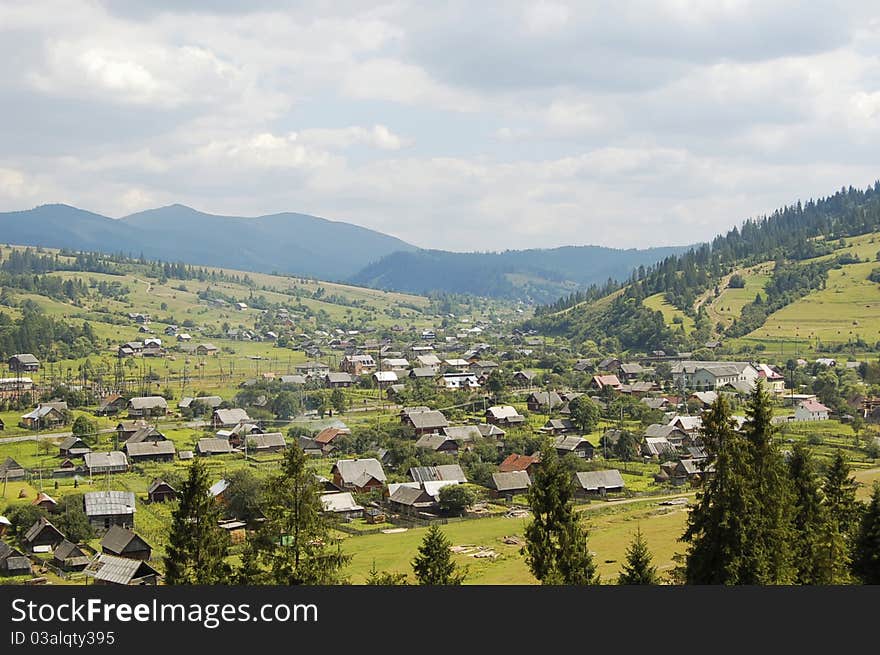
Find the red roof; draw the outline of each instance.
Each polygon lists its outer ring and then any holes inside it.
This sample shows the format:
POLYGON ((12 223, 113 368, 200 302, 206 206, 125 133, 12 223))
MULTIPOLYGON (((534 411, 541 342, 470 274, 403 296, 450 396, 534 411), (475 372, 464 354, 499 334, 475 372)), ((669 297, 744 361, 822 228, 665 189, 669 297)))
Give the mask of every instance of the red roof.
POLYGON ((617 376, 612 374, 607 375, 597 375, 593 376, 593 380, 600 388, 605 386, 616 387, 620 387, 621 384, 617 376))
POLYGON ((343 434, 350 434, 350 430, 339 428, 326 428, 318 433, 314 439, 317 443, 324 444, 328 444, 340 435, 343 434))
POLYGON ((807 411, 811 413, 829 412, 831 410, 820 402, 813 400, 802 402, 800 406, 807 411))
POLYGON ((540 461, 539 457, 534 454, 533 456, 516 454, 515 453, 508 456, 499 466, 499 472, 506 472, 523 471, 527 470, 529 466, 540 461))

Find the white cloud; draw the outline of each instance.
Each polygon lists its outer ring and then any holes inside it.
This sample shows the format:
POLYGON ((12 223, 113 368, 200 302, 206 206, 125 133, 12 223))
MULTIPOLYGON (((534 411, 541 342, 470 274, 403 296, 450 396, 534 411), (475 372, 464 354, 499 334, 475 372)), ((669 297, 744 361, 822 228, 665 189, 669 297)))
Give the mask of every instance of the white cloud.
POLYGON ((409 140, 396 135, 387 127, 383 125, 374 125, 371 129, 360 126, 352 126, 344 128, 312 128, 301 131, 297 134, 297 138, 300 142, 326 148, 337 149, 345 149, 358 144, 382 150, 396 151, 411 144, 409 140))

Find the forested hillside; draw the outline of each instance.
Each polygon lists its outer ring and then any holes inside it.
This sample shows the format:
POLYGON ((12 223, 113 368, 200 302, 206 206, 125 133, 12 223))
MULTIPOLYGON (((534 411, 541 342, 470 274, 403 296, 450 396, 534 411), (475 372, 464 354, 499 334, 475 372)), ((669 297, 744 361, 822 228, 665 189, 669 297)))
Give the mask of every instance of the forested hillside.
POLYGON ((668 257, 656 265, 637 269, 617 297, 597 311, 588 311, 589 306, 613 288, 595 288, 571 295, 537 311, 530 327, 552 334, 564 335, 580 340, 601 338, 611 332, 625 349, 686 349, 698 346, 713 337, 740 337, 760 327, 772 313, 823 287, 830 269, 861 263, 863 259, 847 251, 845 239, 880 231, 880 182, 863 190, 852 188, 843 189, 829 197, 784 207, 767 216, 748 220, 712 241, 681 254, 668 257), (713 324, 706 312, 707 303, 722 293, 723 287, 739 285, 738 271, 763 262, 770 262, 772 271, 768 282, 728 325, 713 324), (661 312, 646 308, 644 300, 659 293, 673 308, 694 320, 694 328, 689 335, 679 326, 667 325, 661 312))

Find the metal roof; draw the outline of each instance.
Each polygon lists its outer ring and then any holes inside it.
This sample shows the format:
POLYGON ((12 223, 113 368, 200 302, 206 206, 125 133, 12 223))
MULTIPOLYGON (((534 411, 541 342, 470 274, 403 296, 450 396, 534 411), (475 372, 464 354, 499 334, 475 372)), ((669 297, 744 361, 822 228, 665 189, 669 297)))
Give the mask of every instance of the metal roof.
POLYGON ((610 470, 590 471, 576 472, 575 477, 580 487, 586 490, 597 490, 601 488, 621 488, 625 487, 625 483, 619 471, 615 469, 610 470))
POLYGON ((134 493, 126 491, 101 491, 97 492, 88 492, 84 494, 85 513, 89 516, 98 516, 134 514, 136 510, 134 493))

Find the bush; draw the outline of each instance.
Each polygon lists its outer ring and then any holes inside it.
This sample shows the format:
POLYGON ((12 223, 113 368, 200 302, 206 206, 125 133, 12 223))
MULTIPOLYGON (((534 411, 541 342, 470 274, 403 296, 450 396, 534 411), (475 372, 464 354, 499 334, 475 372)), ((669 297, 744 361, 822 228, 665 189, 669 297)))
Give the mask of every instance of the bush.
POLYGON ((821 445, 824 443, 822 437, 818 435, 814 434, 807 437, 807 444, 815 446, 821 445))

